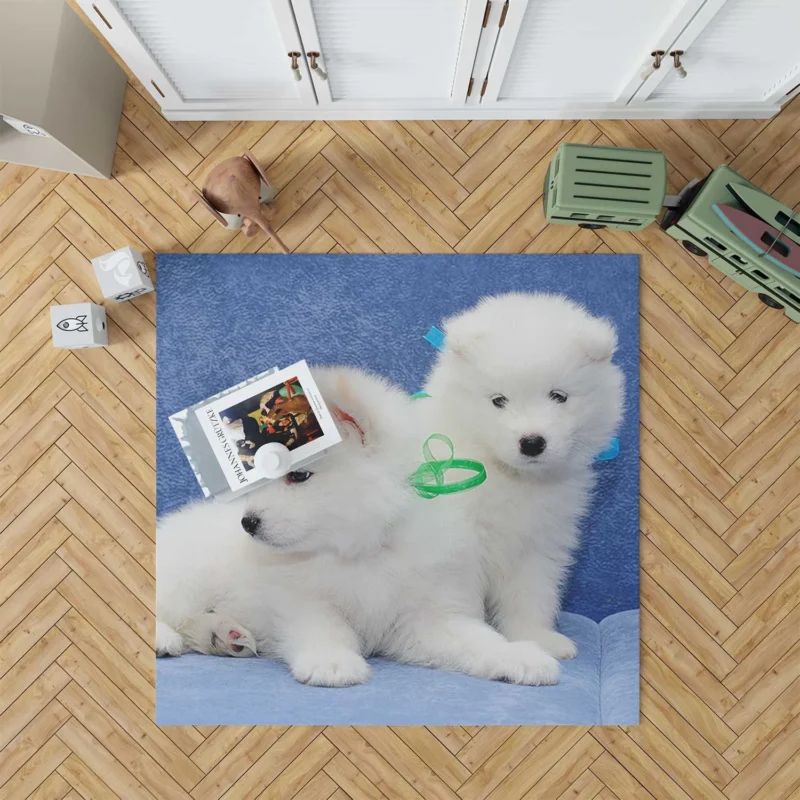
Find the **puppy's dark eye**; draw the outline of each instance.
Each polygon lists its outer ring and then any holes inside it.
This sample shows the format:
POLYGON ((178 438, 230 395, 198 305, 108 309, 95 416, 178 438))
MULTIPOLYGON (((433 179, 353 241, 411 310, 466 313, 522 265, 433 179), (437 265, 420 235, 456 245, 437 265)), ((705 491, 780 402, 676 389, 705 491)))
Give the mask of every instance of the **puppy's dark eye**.
POLYGON ((299 470, 297 471, 289 472, 285 477, 286 482, 291 483, 302 483, 307 481, 313 474, 312 472, 304 470, 299 470))
POLYGON ((560 390, 552 390, 549 394, 549 398, 554 401, 558 403, 564 403, 568 400, 568 395, 564 392, 560 390))
POLYGON ((501 394, 496 394, 491 397, 491 400, 494 406, 498 408, 504 408, 508 402, 508 398, 501 394))

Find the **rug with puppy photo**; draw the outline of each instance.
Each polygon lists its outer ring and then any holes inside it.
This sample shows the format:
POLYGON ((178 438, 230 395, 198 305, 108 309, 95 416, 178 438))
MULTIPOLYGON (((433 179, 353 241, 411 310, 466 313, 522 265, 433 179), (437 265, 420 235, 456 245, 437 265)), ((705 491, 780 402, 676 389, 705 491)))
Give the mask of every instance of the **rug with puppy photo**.
POLYGON ((639 272, 637 255, 173 255, 158 255, 157 340, 156 720, 161 725, 631 725, 639 722, 639 272))

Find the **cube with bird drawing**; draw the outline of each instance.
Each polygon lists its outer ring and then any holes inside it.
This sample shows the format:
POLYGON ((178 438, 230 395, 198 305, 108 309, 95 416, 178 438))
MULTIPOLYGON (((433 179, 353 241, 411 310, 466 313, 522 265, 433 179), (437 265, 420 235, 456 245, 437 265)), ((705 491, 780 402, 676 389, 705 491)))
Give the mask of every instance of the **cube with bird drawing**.
POLYGON ((127 300, 153 290, 154 286, 147 266, 141 253, 128 246, 119 250, 96 257, 92 261, 97 279, 104 298, 119 302, 127 300))
POLYGON ((106 312, 104 308, 93 303, 87 302, 75 304, 50 306, 50 310, 53 345, 58 348, 75 349, 81 348, 106 346, 108 342, 106 312))

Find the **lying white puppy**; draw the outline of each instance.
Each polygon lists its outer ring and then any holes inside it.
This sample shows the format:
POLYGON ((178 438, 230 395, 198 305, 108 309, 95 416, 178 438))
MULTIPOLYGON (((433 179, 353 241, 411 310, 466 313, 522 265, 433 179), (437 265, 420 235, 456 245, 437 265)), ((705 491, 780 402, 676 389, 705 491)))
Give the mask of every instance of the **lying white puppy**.
POLYGON ((232 503, 196 503, 160 521, 157 533, 157 652, 174 656, 189 649, 226 655, 264 654, 284 659, 296 680, 316 685, 337 686, 366 682, 371 671, 365 657, 381 654, 402 662, 433 666, 487 678, 530 684, 555 683, 558 677, 558 663, 533 642, 510 642, 485 623, 474 528, 451 507, 452 496, 425 501, 415 494, 408 479, 421 458, 424 435, 413 430, 412 405, 398 389, 353 368, 313 369, 322 395, 337 418, 343 441, 318 461, 232 503))
POLYGON ((420 403, 420 410, 433 426, 457 440, 459 448, 486 464, 488 478, 483 491, 461 495, 459 504, 481 529, 481 558, 488 586, 486 600, 490 620, 510 641, 535 641, 556 658, 573 658, 577 651, 573 641, 553 630, 560 605, 560 591, 576 544, 578 522, 585 514, 593 481, 592 458, 606 447, 621 417, 623 379, 620 369, 610 361, 617 345, 616 332, 609 321, 594 317, 564 297, 518 293, 486 298, 474 308, 445 322, 446 344, 424 388, 432 397, 420 403))

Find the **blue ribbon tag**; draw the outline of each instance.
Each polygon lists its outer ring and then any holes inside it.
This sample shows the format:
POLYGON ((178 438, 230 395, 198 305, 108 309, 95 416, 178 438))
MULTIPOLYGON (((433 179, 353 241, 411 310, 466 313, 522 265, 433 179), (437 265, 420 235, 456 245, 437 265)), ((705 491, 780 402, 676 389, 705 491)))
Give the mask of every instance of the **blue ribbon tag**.
POLYGON ((620 452, 620 443, 618 438, 613 438, 606 449, 600 453, 595 458, 596 461, 602 461, 611 460, 617 457, 620 452))
POLYGON ((429 342, 432 346, 441 351, 444 347, 445 335, 441 330, 434 326, 433 325, 425 335, 424 339, 429 342))

